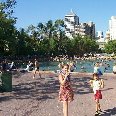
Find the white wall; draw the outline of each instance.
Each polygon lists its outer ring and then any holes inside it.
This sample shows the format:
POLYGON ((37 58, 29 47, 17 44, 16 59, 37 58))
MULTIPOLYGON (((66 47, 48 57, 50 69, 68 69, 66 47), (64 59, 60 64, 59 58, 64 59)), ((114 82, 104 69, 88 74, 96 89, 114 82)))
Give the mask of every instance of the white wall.
POLYGON ((110 40, 116 40, 116 16, 112 16, 110 21, 109 19, 109 26, 110 36, 110 40))

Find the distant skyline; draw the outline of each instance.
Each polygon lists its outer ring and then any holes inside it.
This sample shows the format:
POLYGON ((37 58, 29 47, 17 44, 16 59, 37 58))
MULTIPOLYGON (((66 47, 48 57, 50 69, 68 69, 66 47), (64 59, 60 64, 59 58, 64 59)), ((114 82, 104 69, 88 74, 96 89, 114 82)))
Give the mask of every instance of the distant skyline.
POLYGON ((19 28, 27 28, 27 26, 31 25, 31 24, 36 26, 39 22, 45 23, 49 20, 64 19, 65 15, 69 13, 71 9, 72 9, 74 13, 78 16, 79 16, 80 22, 80 23, 87 22, 91 21, 95 23, 96 29, 96 31, 101 31, 106 32, 106 30, 108 30, 109 25, 109 21, 111 17, 112 16, 116 16, 116 9, 115 4, 116 6, 116 0, 78 0, 57 0, 59 1, 53 0, 17 0, 17 4, 15 8, 14 9, 14 13, 13 15, 18 18, 17 21, 16 27, 19 28))

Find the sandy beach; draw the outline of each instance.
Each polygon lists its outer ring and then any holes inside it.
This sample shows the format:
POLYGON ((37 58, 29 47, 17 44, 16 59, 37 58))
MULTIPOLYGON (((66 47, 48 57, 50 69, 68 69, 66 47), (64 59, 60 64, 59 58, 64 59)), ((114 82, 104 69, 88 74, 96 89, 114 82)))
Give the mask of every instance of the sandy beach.
MULTIPOLYGON (((0 116, 63 116, 62 109, 62 103, 58 101, 59 83, 58 79, 58 75, 53 72, 46 72, 42 71, 42 79, 39 78, 38 74, 37 74, 35 79, 33 79, 33 74, 31 73, 32 72, 19 74, 18 76, 14 75, 12 79, 13 83, 13 91, 11 92, 1 92, 0 95, 0 116)), ((92 90, 90 86, 88 85, 88 81, 92 78, 92 74, 90 73, 72 73, 71 80, 72 80, 73 88, 75 96, 74 97, 74 101, 69 104, 69 116, 94 116, 95 110, 95 104, 92 90)), ((100 78, 103 78, 105 83, 105 87, 102 91, 103 95, 103 99, 101 101, 101 107, 103 112, 102 112, 101 116, 116 116, 116 75, 115 75, 111 73, 106 73, 100 78)))

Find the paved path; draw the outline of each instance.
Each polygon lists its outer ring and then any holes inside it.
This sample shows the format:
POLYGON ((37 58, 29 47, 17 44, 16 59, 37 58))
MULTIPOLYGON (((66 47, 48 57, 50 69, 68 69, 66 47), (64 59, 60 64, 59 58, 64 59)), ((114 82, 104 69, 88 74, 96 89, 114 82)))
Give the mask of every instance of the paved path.
MULTIPOLYGON (((13 90, 12 92, 8 92, 0 93, 0 116, 63 116, 62 111, 62 103, 58 101, 58 96, 59 86, 58 77, 52 73, 44 74, 43 72, 42 77, 44 78, 40 79, 39 77, 32 79, 32 73, 25 73, 27 74, 19 75, 19 77, 14 77, 13 80, 13 90)), ((90 87, 87 83, 91 78, 91 74, 72 74, 72 78, 71 78, 73 85, 74 92, 75 94, 74 101, 69 104, 69 116, 94 116, 95 108, 95 104, 93 95, 92 91, 90 87)), ((101 77, 104 79, 105 83, 105 87, 103 90, 103 98, 101 101, 101 105, 103 112, 100 116, 116 116, 116 76, 109 74, 105 74, 105 75, 101 77)))

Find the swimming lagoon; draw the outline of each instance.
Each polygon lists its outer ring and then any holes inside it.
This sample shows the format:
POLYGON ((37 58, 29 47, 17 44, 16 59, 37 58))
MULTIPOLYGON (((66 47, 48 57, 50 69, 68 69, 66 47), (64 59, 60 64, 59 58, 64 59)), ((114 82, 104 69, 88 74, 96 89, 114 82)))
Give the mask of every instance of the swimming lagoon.
MULTIPOLYGON (((111 73, 112 73, 112 69, 115 62, 116 64, 116 60, 111 59, 113 60, 102 60, 98 59, 100 60, 76 60, 76 65, 75 72, 85 72, 92 73, 93 72, 94 64, 99 61, 100 62, 104 64, 105 64, 105 66, 101 66, 101 68, 102 72, 111 73)), ((58 64, 60 63, 55 61, 53 62, 40 62, 40 70, 46 70, 55 71, 59 70, 58 64)), ((68 62, 70 61, 64 61, 64 63, 68 62)))

